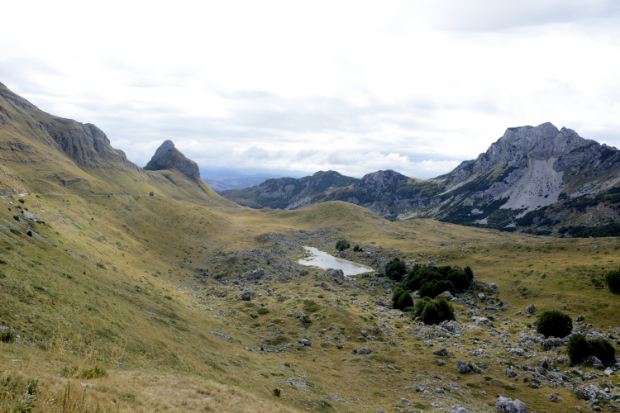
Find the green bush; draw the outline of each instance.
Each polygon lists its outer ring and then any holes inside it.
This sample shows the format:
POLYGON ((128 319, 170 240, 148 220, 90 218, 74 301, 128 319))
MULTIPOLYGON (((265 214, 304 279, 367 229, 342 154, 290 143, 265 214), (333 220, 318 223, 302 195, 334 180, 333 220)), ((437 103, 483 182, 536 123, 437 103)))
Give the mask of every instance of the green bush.
POLYGON ((451 294, 455 294, 455 288, 451 281, 437 280, 432 280, 434 281, 424 283, 421 287, 419 291, 420 296, 424 297, 429 296, 430 298, 434 298, 438 295, 448 290, 451 294))
POLYGON ((81 377, 85 379, 94 379, 103 377, 107 376, 107 373, 105 369, 96 366, 95 368, 83 371, 81 377))
POLYGON ((620 270, 615 270, 608 272, 605 279, 607 284, 609 288, 612 293, 620 294, 620 270))
POLYGON ((431 302, 431 299, 427 296, 419 300, 414 304, 414 312, 413 317, 417 317, 421 316, 422 312, 427 304, 431 302))
POLYGON ((469 288, 470 282, 473 278, 473 274, 470 268, 460 269, 456 269, 449 266, 424 266, 416 265, 409 272, 404 284, 408 290, 413 291, 420 290, 425 283, 430 283, 433 281, 449 281, 453 286, 452 290, 447 289, 437 292, 437 294, 447 290, 454 294, 456 290, 465 290, 469 288))
POLYGON ((615 349, 607 340, 588 340, 584 334, 572 336, 567 345, 567 350, 571 363, 575 364, 579 363, 589 356, 594 356, 600 360, 605 364, 613 363, 615 356, 615 349))
POLYGON ((339 239, 336 244, 336 248, 338 251, 342 251, 351 247, 348 241, 344 239, 339 239))
POLYGON ((428 301, 424 307, 421 313, 422 320, 426 325, 434 324, 438 324, 443 321, 450 320, 454 318, 454 309, 443 297, 435 301, 428 301))
POLYGON ((571 333, 573 327, 571 318, 567 315, 557 311, 548 311, 541 314, 538 320, 537 327, 537 331, 547 337, 551 336, 561 338, 565 337, 571 333))
POLYGON ((405 308, 413 306, 413 299, 410 293, 406 291, 404 291, 400 296, 398 300, 398 307, 400 310, 404 310, 405 308))
POLYGON ((321 308, 320 307, 315 301, 311 300, 305 300, 303 305, 304 309, 307 313, 312 313, 317 311, 321 308))
POLYGON ((20 198, 18 201, 22 204, 26 203, 25 202, 25 200, 20 198))
POLYGON ((359 245, 355 245, 353 249, 354 252, 363 252, 363 250, 359 245))
POLYGON ((609 364, 614 362, 615 356, 615 348, 606 340, 588 340, 592 355, 596 357, 600 360, 605 364, 609 364))
POLYGON ((392 307, 395 309, 399 308, 398 307, 398 301, 400 297, 405 291, 402 286, 398 286, 393 292, 391 302, 392 300, 392 307))
POLYGON ((265 308, 261 308, 257 310, 257 313, 260 315, 265 315, 269 313, 270 311, 269 309, 265 308))
POLYGON ((395 258, 387 264, 385 268, 385 274, 390 278, 397 281, 400 281, 403 275, 407 273, 406 265, 404 261, 402 261, 398 258, 395 258))
POLYGON ((0 342, 9 343, 14 342, 15 338, 15 337, 14 333, 9 330, 5 330, 1 332, 0 333, 0 342))
POLYGON ((571 337, 567 345, 567 350, 571 363, 576 364, 581 362, 582 360, 590 355, 590 347, 586 336, 582 334, 578 334, 571 337))

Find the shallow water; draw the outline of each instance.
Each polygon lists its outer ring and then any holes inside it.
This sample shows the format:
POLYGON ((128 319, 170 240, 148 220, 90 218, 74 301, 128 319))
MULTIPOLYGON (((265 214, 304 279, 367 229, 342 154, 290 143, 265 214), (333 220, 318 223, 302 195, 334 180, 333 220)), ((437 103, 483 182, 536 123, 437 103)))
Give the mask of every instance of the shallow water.
POLYGON ((360 274, 366 272, 374 272, 374 269, 358 263, 335 257, 317 249, 318 248, 304 246, 307 252, 311 253, 311 257, 304 259, 300 259, 297 263, 307 266, 314 266, 323 269, 338 269, 342 270, 345 276, 350 276, 360 274))

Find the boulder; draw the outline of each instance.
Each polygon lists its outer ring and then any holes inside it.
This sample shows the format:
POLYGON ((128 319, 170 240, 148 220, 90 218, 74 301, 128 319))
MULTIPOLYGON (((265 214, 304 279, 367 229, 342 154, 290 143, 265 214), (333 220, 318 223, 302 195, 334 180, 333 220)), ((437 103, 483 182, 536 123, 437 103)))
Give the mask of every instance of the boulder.
POLYGON ((528 305, 525 309, 525 312, 531 314, 535 312, 535 307, 532 303, 532 305, 528 305))
POLYGON ((527 413, 528 409, 524 403, 518 400, 513 400, 509 398, 499 395, 496 404, 496 411, 504 413, 527 413))
POLYGON ((358 350, 358 354, 365 355, 369 354, 373 351, 371 349, 367 348, 362 348, 358 350))
POLYGON ((549 398, 551 402, 555 402, 556 403, 562 401, 562 399, 557 396, 553 394, 549 394, 548 397, 549 398))
POLYGON ((472 320, 477 324, 484 327, 490 328, 494 328, 494 324, 488 318, 484 317, 472 317, 472 320))
POLYGON ((449 353, 447 349, 446 348, 442 348, 440 349, 435 351, 434 350, 432 354, 443 357, 448 357, 449 355, 449 353))
POLYGON ((241 300, 247 301, 251 301, 254 295, 254 293, 250 291, 246 291, 241 294, 241 300))
POLYGON ((311 344, 312 344, 310 340, 306 339, 298 339, 298 342, 304 346, 311 346, 311 344))
POLYGON ((466 361, 460 360, 456 362, 456 370, 461 374, 467 374, 472 372, 473 370, 470 365, 466 361))
POLYGON ((496 284, 494 283, 490 283, 489 286, 491 289, 496 290, 498 288, 496 284))
POLYGON ((486 299, 486 295, 483 293, 479 293, 478 295, 478 299, 480 300, 484 300, 486 299))

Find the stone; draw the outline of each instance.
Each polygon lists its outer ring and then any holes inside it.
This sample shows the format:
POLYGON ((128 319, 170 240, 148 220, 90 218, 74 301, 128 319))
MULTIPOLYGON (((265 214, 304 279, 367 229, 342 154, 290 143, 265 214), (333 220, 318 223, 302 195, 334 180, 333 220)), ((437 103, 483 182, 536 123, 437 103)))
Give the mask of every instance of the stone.
POLYGON ((443 357, 448 357, 449 355, 448 351, 446 348, 442 348, 440 349, 435 351, 434 350, 432 354, 443 357))
POLYGON ((306 339, 298 339, 298 343, 302 344, 304 346, 311 346, 311 344, 312 344, 310 340, 306 339))
POLYGON ((247 301, 251 301, 254 295, 254 293, 250 291, 246 291, 241 294, 241 300, 247 301))
POLYGON ((535 312, 535 307, 532 303, 532 305, 528 305, 525 309, 525 312, 531 314, 535 312))
POLYGON ((485 317, 472 317, 472 319, 475 323, 484 327, 490 328, 494 328, 494 325, 492 321, 485 317))
POLYGON ((466 361, 460 360, 456 362, 456 370, 461 374, 467 374, 472 372, 473 370, 469 364, 466 361))
POLYGON ((494 283, 490 283, 489 285, 489 289, 490 288, 494 290, 495 290, 499 287, 494 283))
POLYGON ((456 405, 452 407, 452 413, 469 413, 465 408, 459 405, 456 405))
POLYGON ((554 363, 552 359, 546 356, 542 358, 540 364, 539 362, 539 367, 541 367, 545 369, 551 369, 554 367, 554 363))
POLYGON ((486 295, 483 293, 479 293, 478 295, 478 299, 480 300, 484 300, 486 299, 486 295))
POLYGON ((362 348, 358 350, 358 354, 365 355, 369 354, 373 351, 369 348, 362 348))
POLYGON ((255 270, 246 276, 246 279, 251 281, 254 280, 260 279, 265 276, 265 271, 261 269, 262 270, 255 270))
POLYGON ((517 372, 515 370, 511 369, 506 369, 505 372, 507 376, 507 377, 511 378, 515 378, 519 376, 517 372))
POLYGON ((562 399, 557 396, 553 394, 549 394, 548 397, 549 398, 551 402, 555 402, 556 403, 562 401, 562 399))
POLYGON ((522 402, 516 399, 513 401, 512 399, 504 397, 505 396, 498 395, 498 400, 496 403, 496 411, 504 413, 527 413, 528 409, 526 405, 522 402))

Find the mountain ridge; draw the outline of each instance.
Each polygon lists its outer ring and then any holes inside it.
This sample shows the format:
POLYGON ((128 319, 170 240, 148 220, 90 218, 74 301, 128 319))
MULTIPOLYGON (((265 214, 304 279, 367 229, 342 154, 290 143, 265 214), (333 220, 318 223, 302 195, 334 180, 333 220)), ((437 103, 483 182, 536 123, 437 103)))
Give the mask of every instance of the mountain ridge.
MULTIPOLYGON (((347 184, 332 188, 328 191, 315 191, 304 198, 287 196, 282 189, 283 181, 269 180, 256 187, 221 192, 223 196, 240 204, 255 207, 267 206, 279 209, 294 209, 320 202, 339 200, 363 206, 384 217, 392 219, 406 219, 416 217, 426 217, 459 224, 476 225, 505 230, 531 231, 557 235, 562 228, 572 227, 575 235, 578 227, 602 227, 616 224, 615 199, 602 199, 589 208, 589 222, 584 222, 581 210, 576 211, 574 205, 583 201, 583 197, 596 198, 617 186, 620 181, 620 153, 616 148, 583 138, 574 131, 564 127, 560 129, 548 122, 540 125, 508 128, 503 136, 475 159, 464 161, 451 172, 428 180, 414 179, 390 170, 369 173, 360 179, 350 178, 347 184), (553 218, 554 224, 540 227, 535 223, 547 221, 547 212, 562 219, 553 218), (267 187, 271 188, 271 192, 261 190, 267 187)), ((286 185, 295 185, 295 181, 288 180, 286 185)))

